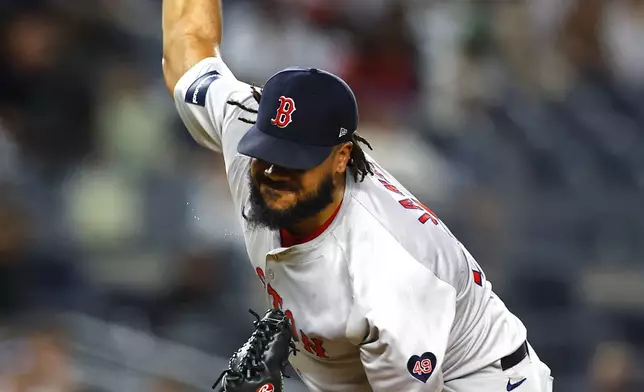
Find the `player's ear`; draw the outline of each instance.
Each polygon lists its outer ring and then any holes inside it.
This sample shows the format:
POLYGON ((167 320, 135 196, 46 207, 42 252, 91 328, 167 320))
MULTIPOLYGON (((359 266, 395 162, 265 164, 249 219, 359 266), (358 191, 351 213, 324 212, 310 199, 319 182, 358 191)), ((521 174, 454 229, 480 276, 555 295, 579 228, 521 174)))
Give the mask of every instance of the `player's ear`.
POLYGON ((347 142, 342 144, 337 147, 335 153, 334 168, 336 172, 341 173, 345 172, 349 162, 351 158, 351 152, 353 148, 353 142, 347 142))

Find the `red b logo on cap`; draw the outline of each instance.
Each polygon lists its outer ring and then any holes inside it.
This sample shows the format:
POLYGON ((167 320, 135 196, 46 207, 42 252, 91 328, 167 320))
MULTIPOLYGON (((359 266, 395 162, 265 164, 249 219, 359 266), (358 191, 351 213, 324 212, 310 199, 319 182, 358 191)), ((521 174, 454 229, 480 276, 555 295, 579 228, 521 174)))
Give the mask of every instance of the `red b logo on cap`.
POLYGON ((279 99, 280 103, 275 118, 271 119, 271 123, 281 128, 284 128, 289 125, 292 121, 292 113, 296 110, 294 100, 285 96, 281 96, 279 99))

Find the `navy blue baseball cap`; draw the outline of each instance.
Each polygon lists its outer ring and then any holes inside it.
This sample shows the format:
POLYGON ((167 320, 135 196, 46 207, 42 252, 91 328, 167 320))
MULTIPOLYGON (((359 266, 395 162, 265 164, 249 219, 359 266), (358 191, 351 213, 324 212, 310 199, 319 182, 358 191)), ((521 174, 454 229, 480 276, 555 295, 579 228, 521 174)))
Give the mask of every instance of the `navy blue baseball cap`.
POLYGON ((358 124, 358 110, 354 94, 348 85, 340 78, 328 72, 312 68, 288 68, 273 75, 266 83, 263 89, 256 122, 241 139, 237 148, 239 153, 290 169, 306 170, 321 164, 330 154, 334 146, 351 140, 358 124))

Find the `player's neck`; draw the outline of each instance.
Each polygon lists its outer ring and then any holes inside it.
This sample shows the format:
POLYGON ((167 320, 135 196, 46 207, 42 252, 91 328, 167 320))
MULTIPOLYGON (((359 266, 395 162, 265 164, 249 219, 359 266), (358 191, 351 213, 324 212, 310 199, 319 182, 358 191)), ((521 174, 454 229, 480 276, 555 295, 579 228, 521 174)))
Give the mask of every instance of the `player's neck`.
POLYGON ((344 195, 346 185, 343 179, 340 186, 335 189, 333 197, 333 202, 326 207, 316 215, 300 222, 288 230, 290 233, 299 237, 303 237, 314 233, 330 219, 336 212, 342 202, 344 195))

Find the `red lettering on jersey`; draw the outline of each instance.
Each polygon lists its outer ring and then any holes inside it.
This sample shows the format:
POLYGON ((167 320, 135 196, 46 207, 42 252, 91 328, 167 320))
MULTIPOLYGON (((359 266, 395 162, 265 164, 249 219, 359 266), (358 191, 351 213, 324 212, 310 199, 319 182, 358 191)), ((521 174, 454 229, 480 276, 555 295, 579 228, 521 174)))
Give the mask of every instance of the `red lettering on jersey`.
POLYGON ((283 301, 282 297, 273 288, 269 283, 267 286, 267 291, 268 293, 272 298, 273 303, 272 304, 273 308, 277 310, 281 310, 282 309, 283 301))
POLYGON ((426 211, 426 213, 430 215, 430 218, 433 224, 438 225, 438 216, 430 209, 418 200, 414 200, 418 205, 422 207, 422 209, 426 211))
MULTIPOLYGON (((405 209, 422 210, 426 211, 418 219, 421 224, 425 224, 427 221, 431 221, 435 225, 439 225, 438 217, 433 211, 417 200, 409 198, 398 201, 405 209)), ((388 190, 392 192, 400 195, 405 196, 405 194, 388 180, 383 174, 376 170, 374 170, 374 174, 378 177, 379 182, 388 190)))
POLYGON ((271 123, 277 127, 284 128, 289 125, 292 121, 292 113, 296 110, 294 100, 284 96, 279 97, 280 104, 275 117, 271 119, 271 123))
POLYGON ((405 200, 400 200, 399 203, 406 209, 411 209, 419 210, 423 209, 412 200, 410 199, 403 199, 405 200))
POLYGON ((259 267, 256 268, 256 273, 258 276, 264 287, 266 288, 266 281, 264 271, 259 267))
POLYGON ((294 317, 291 311, 289 310, 288 309, 285 313, 285 315, 290 321, 293 337, 295 341, 299 341, 299 337, 297 331, 294 317))
POLYGON ((317 356, 321 358, 329 358, 326 353, 326 351, 323 346, 323 341, 318 338, 309 338, 301 329, 300 332, 302 340, 302 343, 308 352, 317 356))
MULTIPOLYGON (((316 338, 310 338, 301 330, 298 331, 296 327, 296 322, 293 313, 287 309, 284 313, 290 322, 294 340, 299 342, 301 340, 306 350, 315 355, 322 358, 328 358, 326 351, 323 346, 323 340, 316 338)), ((283 306, 283 299, 279 293, 273 288, 271 284, 267 284, 263 270, 260 268, 256 268, 256 272, 262 282, 265 286, 268 294, 272 300, 272 308, 281 310, 283 306)))
POLYGON ((385 188, 392 192, 396 193, 400 195, 404 195, 397 187, 387 181, 383 179, 379 179, 380 183, 384 185, 385 188))
POLYGON ((472 270, 474 280, 477 285, 482 286, 483 280, 483 276, 481 272, 476 270, 472 270))
POLYGON ((438 225, 438 221, 436 215, 430 210, 421 203, 415 200, 409 199, 405 199, 398 202, 406 209, 423 210, 426 212, 417 219, 423 224, 430 220, 431 220, 433 224, 438 225))

